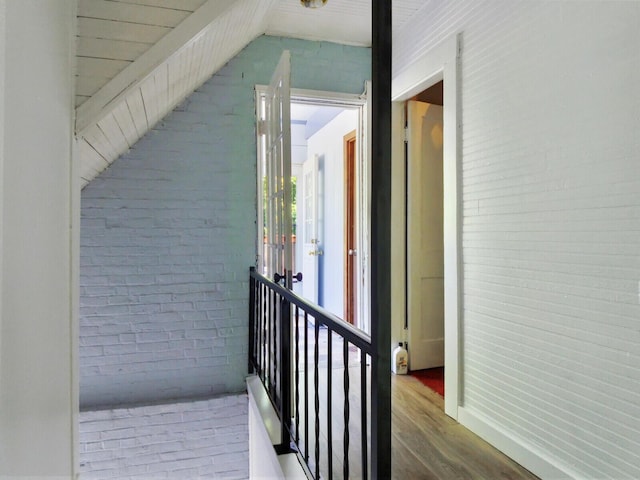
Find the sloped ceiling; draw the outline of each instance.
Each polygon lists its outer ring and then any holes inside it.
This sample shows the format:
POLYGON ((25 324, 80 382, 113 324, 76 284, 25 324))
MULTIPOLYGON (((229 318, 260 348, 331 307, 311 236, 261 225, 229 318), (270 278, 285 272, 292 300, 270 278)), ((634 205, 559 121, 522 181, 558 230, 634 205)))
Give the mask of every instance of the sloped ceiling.
MULTIPOLYGON (((131 147, 160 120, 256 37, 264 33, 313 40, 324 40, 347 44, 367 46, 371 44, 371 0, 329 0, 325 7, 315 10, 302 8, 298 0, 79 0, 76 69, 76 136, 83 187, 131 147)), ((394 0, 393 6, 394 29, 399 29, 418 10, 428 4, 430 0, 394 0)))

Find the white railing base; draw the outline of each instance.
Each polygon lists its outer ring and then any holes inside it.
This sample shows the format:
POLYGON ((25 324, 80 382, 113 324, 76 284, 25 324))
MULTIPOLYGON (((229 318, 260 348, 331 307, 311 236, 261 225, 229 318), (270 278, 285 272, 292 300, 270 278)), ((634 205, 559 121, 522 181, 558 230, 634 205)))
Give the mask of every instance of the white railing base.
POLYGON ((307 480, 308 478, 295 453, 277 455, 273 445, 280 445, 281 431, 279 418, 269 399, 266 391, 258 376, 248 376, 246 381, 249 400, 249 445, 250 479, 278 479, 307 480))

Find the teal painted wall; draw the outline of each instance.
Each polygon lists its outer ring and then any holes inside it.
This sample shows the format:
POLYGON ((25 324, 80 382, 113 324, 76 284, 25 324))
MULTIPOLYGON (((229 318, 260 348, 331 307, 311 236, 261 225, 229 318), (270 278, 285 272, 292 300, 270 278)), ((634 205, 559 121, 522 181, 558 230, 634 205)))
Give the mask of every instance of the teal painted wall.
POLYGON ((255 262, 256 174, 256 150, 254 85, 267 84, 284 48, 292 52, 292 87, 360 94, 370 76, 370 49, 326 43, 262 36, 252 42, 82 192, 81 261, 80 391, 82 409, 200 397, 243 391, 247 366, 248 268, 255 262))

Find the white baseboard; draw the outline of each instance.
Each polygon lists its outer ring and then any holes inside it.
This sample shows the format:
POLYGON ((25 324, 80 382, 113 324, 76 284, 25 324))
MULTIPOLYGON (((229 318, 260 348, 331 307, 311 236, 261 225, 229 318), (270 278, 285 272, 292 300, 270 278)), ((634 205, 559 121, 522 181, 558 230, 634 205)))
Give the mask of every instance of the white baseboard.
POLYGON ((561 467, 544 453, 534 446, 520 438, 513 436, 501 429, 491 425, 491 421, 482 414, 461 406, 458 409, 458 422, 501 451, 528 470, 543 479, 548 480, 573 479, 578 478, 578 474, 570 472, 566 467, 561 467))

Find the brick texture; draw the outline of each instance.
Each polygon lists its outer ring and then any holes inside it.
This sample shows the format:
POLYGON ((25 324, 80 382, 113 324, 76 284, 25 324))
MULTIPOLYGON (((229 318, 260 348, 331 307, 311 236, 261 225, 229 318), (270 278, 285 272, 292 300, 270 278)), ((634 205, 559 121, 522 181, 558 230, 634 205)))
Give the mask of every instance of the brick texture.
POLYGON ((248 454, 248 397, 244 394, 217 398, 204 401, 82 412, 80 416, 80 480, 137 479, 178 479, 195 478, 246 479, 249 473, 248 454))
POLYGON ((81 252, 80 388, 82 409, 147 403, 180 398, 196 398, 243 391, 247 365, 248 321, 248 267, 255 263, 256 161, 254 84, 267 84, 284 48, 292 53, 292 86, 299 88, 359 93, 370 76, 370 49, 265 36, 257 38, 86 188, 82 191, 81 252))
POLYGON ((486 438, 503 434, 504 441, 495 443, 542 478, 559 477, 540 468, 548 461, 568 478, 640 478, 640 301, 639 297, 640 245, 640 82, 640 2, 488 2, 444 0, 419 11, 394 38, 394 68, 397 73, 449 36, 461 33, 458 85, 460 149, 459 166, 463 281, 461 299, 461 385, 464 413, 490 427, 478 432, 486 438))

